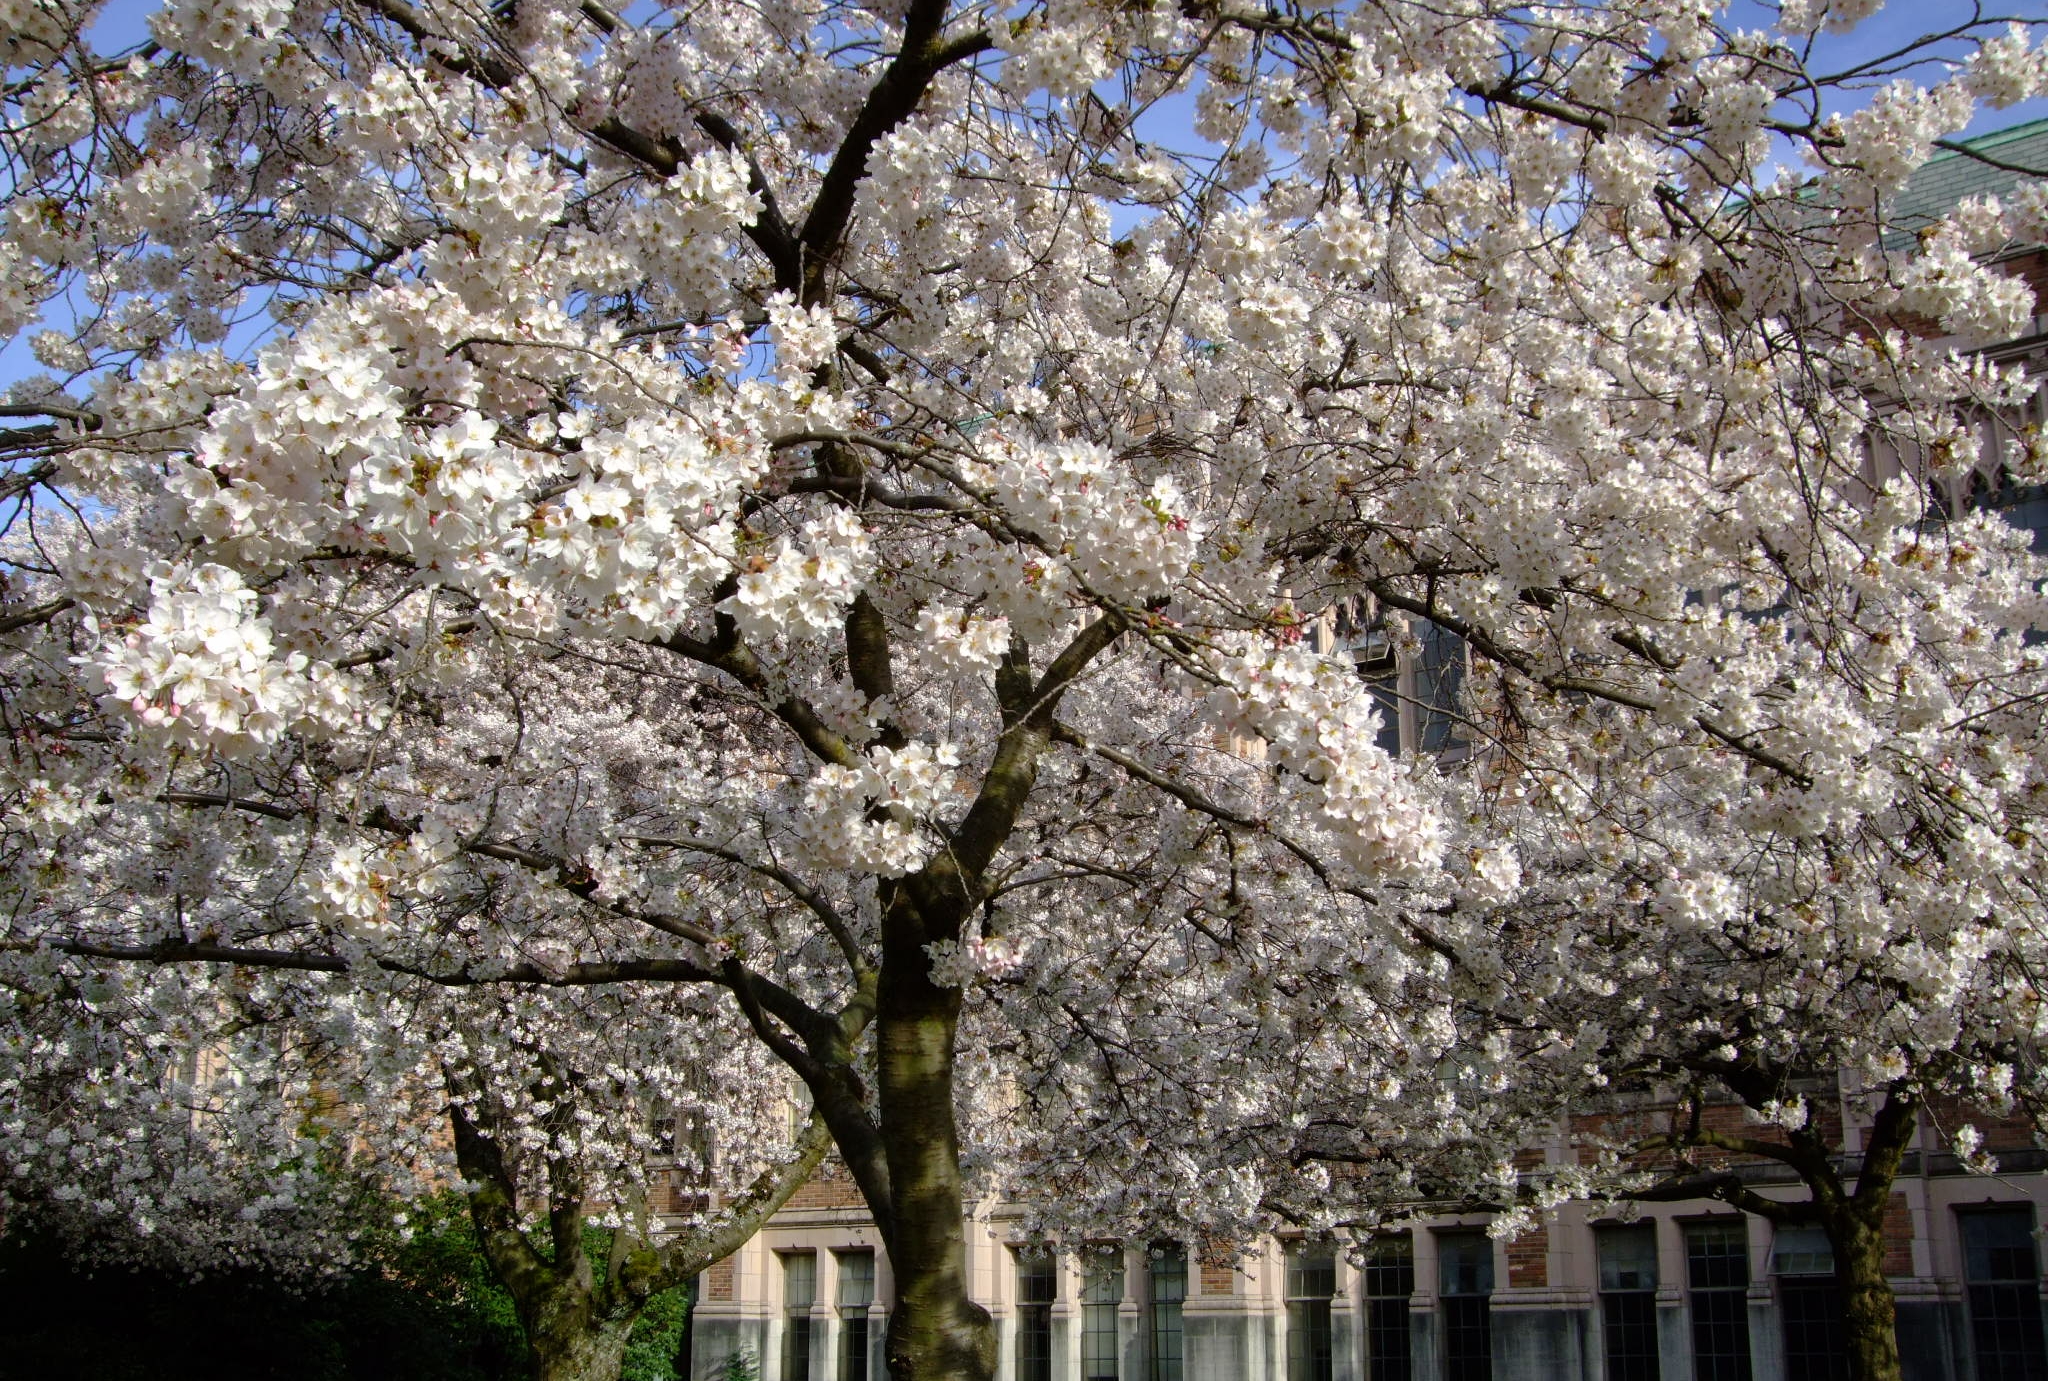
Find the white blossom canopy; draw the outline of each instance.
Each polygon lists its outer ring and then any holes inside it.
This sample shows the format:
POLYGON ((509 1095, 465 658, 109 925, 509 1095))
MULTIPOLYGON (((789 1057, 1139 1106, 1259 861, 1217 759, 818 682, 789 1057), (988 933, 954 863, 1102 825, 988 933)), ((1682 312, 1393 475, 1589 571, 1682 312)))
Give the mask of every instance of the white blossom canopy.
MULTIPOLYGON (((83 5, 0 0, 0 330, 29 333, 48 374, 9 393, 4 640, 0 1178, 23 1197, 78 1178, 113 1217, 156 1214, 163 1177, 122 1149, 138 1105, 230 1146, 284 1136, 314 1094, 411 1113, 350 1121, 349 1151, 423 1174, 441 1152, 418 1130, 450 1096, 498 1100, 537 1156, 623 1186, 646 1156, 649 1108, 694 1110, 717 1176, 780 1144, 795 1073, 884 1221, 909 1191, 899 1129, 922 1124, 983 1188, 1042 1199, 1048 1227, 1242 1238, 1285 1215, 1318 1224, 1435 1179, 1501 1187, 1524 1122, 1588 1083, 1722 1050, 2007 1092, 2037 1079, 2043 934, 2042 564, 1997 516, 1934 513, 1926 481, 1962 475, 2025 379, 1962 350, 2017 334, 2033 300, 1983 256, 2048 236, 2048 183, 1965 207, 1909 245, 1887 237, 1889 197, 1976 108, 2036 95, 2048 70, 2024 28, 1982 16, 1932 50, 1829 73, 1807 38, 1872 6, 1786 4, 1776 32, 1735 31, 1701 4, 1296 3, 649 3, 171 0, 137 50, 94 52, 83 5), (1399 640, 1441 629, 1467 648, 1455 763, 1397 759, 1379 742, 1386 713, 1326 629, 1370 609, 1399 640), (171 1117, 195 1040, 272 1081, 233 1118, 171 1117), (588 1118, 566 1131, 530 1070, 542 1056, 576 1070, 588 1118), (109 1082, 105 1117, 37 1090, 73 1066, 109 1082)), ((2006 446, 2019 482, 2043 478, 2031 429, 2006 446)))

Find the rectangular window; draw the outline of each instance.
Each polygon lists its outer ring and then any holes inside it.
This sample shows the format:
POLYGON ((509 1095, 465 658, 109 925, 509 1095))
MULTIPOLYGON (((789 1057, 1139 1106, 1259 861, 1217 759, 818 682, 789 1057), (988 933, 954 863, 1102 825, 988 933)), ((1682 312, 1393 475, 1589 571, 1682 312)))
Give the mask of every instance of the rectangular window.
POLYGON ((1377 1237, 1368 1244, 1363 1271, 1366 1312, 1368 1381, 1413 1381, 1411 1307, 1415 1278, 1412 1238, 1406 1233, 1377 1237))
POLYGON ((1085 1258, 1081 1297, 1082 1313, 1082 1381, 1119 1381, 1118 1314, 1124 1286, 1124 1270, 1121 1251, 1105 1253, 1090 1251, 1085 1258))
POLYGON ((1418 709, 1418 741, 1421 752, 1435 755, 1453 747, 1461 729, 1461 697, 1466 661, 1465 643, 1452 632, 1424 619, 1416 630, 1422 648, 1416 669, 1418 709))
POLYGON ((1400 671, 1393 631, 1382 616, 1362 602, 1339 615, 1338 639, 1346 646, 1358 675, 1367 683, 1380 712, 1381 723, 1377 738, 1378 746, 1394 757, 1402 753, 1400 671))
POLYGON ((1187 1294, 1188 1268, 1185 1252, 1179 1246, 1169 1245, 1154 1248, 1150 1258, 1150 1299, 1151 1381, 1183 1381, 1183 1302, 1187 1294))
POLYGON ((1490 1293, 1493 1287, 1493 1242, 1482 1232, 1446 1232, 1438 1234, 1440 1308, 1442 1312, 1444 1347, 1444 1381, 1491 1381, 1490 1293))
POLYGON ((1331 1302, 1335 1292, 1335 1250, 1327 1245, 1290 1244, 1286 1256, 1287 1335, 1288 1381, 1331 1381, 1333 1365, 1331 1302))
POLYGON ((1747 1291, 1750 1279, 1746 1219, 1726 1218, 1686 1225, 1684 1232, 1687 1251, 1688 1301, 1691 1310, 1695 1381, 1751 1381, 1751 1358, 1747 1311, 1747 1291))
POLYGON ((1778 1296, 1788 1376, 1810 1377, 1817 1381, 1847 1381, 1846 1326, 1832 1249, 1824 1230, 1817 1227, 1784 1227, 1775 1231, 1773 1247, 1773 1271, 1778 1296))
POLYGON ((1978 1381, 2044 1381, 2048 1376, 2048 1346, 2044 1346, 2038 1259, 2035 1248, 2032 1208, 2021 1206, 1967 1211, 1959 1214, 1973 1343, 1978 1381))
POLYGON ((1018 1381, 1051 1381, 1051 1312, 1056 1293, 1055 1263, 1049 1254, 1019 1254, 1016 1259, 1017 1279, 1017 1301, 1016 1365, 1018 1381))
POLYGON ((869 1307, 874 1301, 875 1259, 871 1251, 837 1253, 840 1330, 839 1381, 869 1381, 870 1330, 869 1307))
POLYGON ((1633 1226, 1596 1228, 1595 1239, 1598 1263, 1603 1343, 1607 1381, 1660 1381, 1656 1310, 1657 1271, 1655 1225, 1642 1222, 1633 1226))
POLYGON ((788 1253, 782 1257, 784 1306, 783 1381, 810 1381, 811 1321, 810 1311, 816 1297, 816 1259, 814 1253, 788 1253))

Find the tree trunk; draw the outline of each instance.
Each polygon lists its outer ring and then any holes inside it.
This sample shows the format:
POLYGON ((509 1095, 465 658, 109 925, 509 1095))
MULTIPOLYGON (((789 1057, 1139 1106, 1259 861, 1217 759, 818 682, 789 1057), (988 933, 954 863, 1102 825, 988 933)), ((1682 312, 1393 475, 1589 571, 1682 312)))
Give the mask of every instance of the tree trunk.
POLYGON ((601 1286, 584 1247, 583 1206, 579 1196, 568 1195, 566 1180, 552 1184, 549 1220, 554 1259, 543 1256, 527 1239, 518 1219, 514 1185, 498 1143, 458 1104, 450 1103, 450 1115, 458 1165, 472 1184, 467 1196, 481 1251, 495 1278, 511 1297, 527 1341, 530 1368, 534 1381, 618 1381, 628 1336, 646 1301, 646 1292, 621 1289, 625 1254, 614 1252, 608 1279, 601 1286))
POLYGON ((1850 1381, 1901 1381, 1901 1361, 1897 1342, 1895 1298, 1883 1268, 1884 1246, 1880 1222, 1870 1222, 1862 1215, 1852 1215, 1827 1227, 1835 1258, 1836 1280, 1843 1308, 1850 1381))
POLYGON ((578 1243, 570 1260, 499 1274, 512 1297, 528 1342, 530 1368, 534 1381, 618 1381, 628 1337, 644 1306, 644 1298, 619 1288, 617 1279, 600 1286, 593 1265, 578 1243))
POLYGON ((886 947, 878 1001, 878 1087, 881 1133, 893 1197, 890 1254, 898 1301, 889 1323, 885 1353, 891 1381, 991 1381, 997 1367, 995 1333, 990 1315, 968 1296, 964 1204, 955 1103, 955 1047, 961 992, 932 984, 920 925, 899 913, 891 929, 912 932, 886 947))
POLYGON ((1837 1283, 1843 1303, 1850 1381, 1901 1381, 1902 1372, 1896 1332, 1896 1300, 1884 1271, 1883 1226, 1894 1186, 1918 1126, 1919 1091, 1903 1082, 1888 1086, 1865 1135, 1862 1160, 1854 1193, 1841 1207, 1847 1211, 1827 1215, 1826 1228, 1835 1254, 1837 1283))
MULTIPOLYGON (((1665 1149, 1701 1146, 1788 1165, 1798 1172, 1810 1195, 1805 1203, 1765 1198, 1728 1167, 1702 1174, 1696 1164, 1684 1164, 1688 1174, 1640 1197, 1662 1201, 1711 1196, 1767 1219, 1779 1228, 1817 1223, 1829 1238, 1835 1265, 1835 1294, 1844 1324, 1844 1354, 1849 1381, 1902 1381, 1902 1368, 1897 1339, 1895 1298, 1884 1270, 1884 1224, 1895 1184, 1917 1130, 1920 1092, 1911 1082, 1900 1080, 1863 1094, 1876 1100, 1851 1189, 1844 1179, 1842 1147, 1810 1119, 1781 1140, 1745 1136, 1701 1126, 1702 1099, 1694 1094, 1690 1123, 1659 1145, 1665 1149)), ((1759 1114, 1781 1103, 1790 1086, 1790 1073, 1722 1065, 1712 1072, 1759 1114)))
POLYGON ((542 1306, 527 1323, 530 1363, 534 1381, 618 1381, 633 1320, 592 1320, 586 1307, 578 1309, 575 1301, 568 1301, 570 1307, 562 1311, 542 1306))

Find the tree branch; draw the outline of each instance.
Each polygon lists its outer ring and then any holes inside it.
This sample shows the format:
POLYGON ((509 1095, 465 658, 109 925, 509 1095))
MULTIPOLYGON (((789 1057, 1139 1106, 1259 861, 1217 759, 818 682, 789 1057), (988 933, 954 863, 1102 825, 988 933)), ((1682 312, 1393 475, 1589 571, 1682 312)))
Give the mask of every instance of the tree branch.
MULTIPOLYGON (((416 977, 439 986, 455 988, 503 984, 525 984, 561 988, 640 982, 723 983, 720 976, 689 960, 655 958, 575 963, 550 968, 528 962, 486 972, 463 968, 445 971, 386 957, 371 956, 362 960, 382 970, 416 977)), ((45 935, 38 938, 0 940, 0 952, 28 953, 42 947, 80 957, 161 965, 197 963, 322 973, 345 973, 358 961, 332 952, 277 950, 203 942, 163 941, 147 945, 126 945, 45 935)))
POLYGON ((1850 1200, 1853 1211, 1874 1229, 1881 1226, 1902 1161, 1916 1131, 1920 1106, 1916 1094, 1909 1088, 1895 1083, 1886 1089, 1885 1097, 1865 1138, 1864 1153, 1855 1191, 1850 1200))
POLYGON ((649 847, 669 847, 699 853, 731 862, 772 880, 814 913, 830 932, 856 976, 865 971, 867 965, 852 931, 838 911, 820 891, 778 864, 761 862, 747 857, 736 850, 688 838, 627 836, 625 841, 649 847))
POLYGON ((1732 1172, 1696 1175, 1629 1192, 1625 1197, 1632 1202, 1671 1202, 1695 1199, 1715 1199, 1778 1224, 1804 1224, 1816 1221, 1818 1216, 1811 1201, 1781 1201, 1770 1199, 1749 1188, 1732 1172))
MULTIPOLYGON (((520 865, 542 875, 551 875, 557 887, 608 913, 646 925, 674 937, 709 947, 718 945, 718 936, 695 924, 600 898, 601 884, 573 860, 511 844, 474 840, 463 843, 463 852, 520 865)), ((319 813, 311 808, 283 807, 266 802, 216 793, 166 791, 158 798, 167 804, 232 809, 282 821, 314 821, 319 813)), ((336 817, 342 823, 361 829, 406 837, 418 831, 418 822, 402 819, 380 806, 359 819, 336 817)))
POLYGON ((802 259, 801 302, 812 306, 825 300, 825 274, 836 259, 852 215, 857 184, 866 176, 868 158, 875 144, 915 111, 934 77, 946 67, 991 48, 993 40, 982 30, 945 42, 940 40, 949 0, 912 0, 906 13, 900 49, 861 106, 825 174, 798 238, 802 259))
POLYGON ((694 1235, 674 1240, 663 1248, 661 1273, 649 1294, 677 1286, 736 1251, 759 1232, 761 1228, 816 1171, 834 1142, 826 1119, 814 1109, 790 1160, 766 1168, 741 1194, 725 1207, 723 1221, 694 1235))
POLYGON ((46 623, 60 614, 76 606, 70 597, 60 597, 0 617, 0 637, 29 626, 46 623))
MULTIPOLYGON (((1538 673, 1528 657, 1503 645, 1475 625, 1440 610, 1433 600, 1420 600, 1402 592, 1386 581, 1374 581, 1368 586, 1383 604, 1428 619, 1469 643, 1489 659, 1514 669, 1533 683, 1554 692, 1583 694, 1646 713, 1657 714, 1661 707, 1649 699, 1588 678, 1538 673)), ((1755 745, 1699 714, 1691 720, 1704 733, 1758 764, 1784 776, 1802 788, 1812 787, 1813 777, 1796 764, 1755 745)))
POLYGON ((774 268, 778 287, 794 293, 800 289, 802 276, 802 252, 795 233, 785 219, 776 196, 757 160, 746 148, 738 130, 724 117, 712 112, 699 112, 695 117, 697 126, 727 151, 743 153, 747 161, 750 189, 762 202, 763 212, 745 231, 774 268))
POLYGON ((972 904, 979 892, 983 874, 1010 833, 1032 790, 1041 756, 1052 741, 1060 700, 1096 657, 1113 643, 1125 626, 1121 615, 1105 611, 1092 623, 1080 630, 1049 666, 1032 689, 1030 705, 1023 717, 1005 728, 972 805, 939 853, 909 883, 919 894, 921 908, 934 920, 932 903, 937 903, 946 933, 932 938, 950 938, 958 919, 956 912, 972 904))

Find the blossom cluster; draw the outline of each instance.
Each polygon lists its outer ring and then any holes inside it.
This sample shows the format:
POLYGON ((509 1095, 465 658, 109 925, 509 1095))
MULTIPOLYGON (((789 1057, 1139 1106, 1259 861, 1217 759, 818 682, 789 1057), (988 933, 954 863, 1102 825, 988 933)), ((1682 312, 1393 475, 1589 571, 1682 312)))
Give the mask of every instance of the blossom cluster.
POLYGON ((129 631, 112 630, 97 652, 84 659, 105 683, 108 706, 124 712, 169 744, 246 758, 278 742, 286 733, 322 735, 348 727, 364 712, 352 680, 326 663, 312 663, 299 652, 277 658, 270 624, 257 610, 259 596, 230 568, 208 564, 160 571, 151 576, 147 618, 129 631))
POLYGON ((1078 442, 1050 445, 1015 445, 991 475, 1013 518, 1059 550, 1078 581, 1112 598, 1139 604, 1164 595, 1176 585, 1194 557, 1202 532, 1197 513, 1173 476, 1163 474, 1146 485, 1135 483, 1105 447, 1078 442))
POLYGON ((1367 876, 1425 877, 1442 862, 1443 826, 1404 768, 1376 742, 1382 720, 1368 691, 1349 666, 1298 647, 1276 647, 1245 637, 1215 666, 1220 682, 1208 697, 1209 708, 1223 732, 1248 736, 1271 746, 1282 766, 1306 779, 1316 792, 1318 812, 1338 853, 1367 876))
POLYGON ((813 773, 803 788, 804 814, 796 832, 808 854, 821 865, 895 877, 913 871, 929 853, 933 837, 924 827, 924 819, 951 796, 960 757, 955 745, 912 743, 899 748, 871 746, 861 766, 823 765, 813 773))

